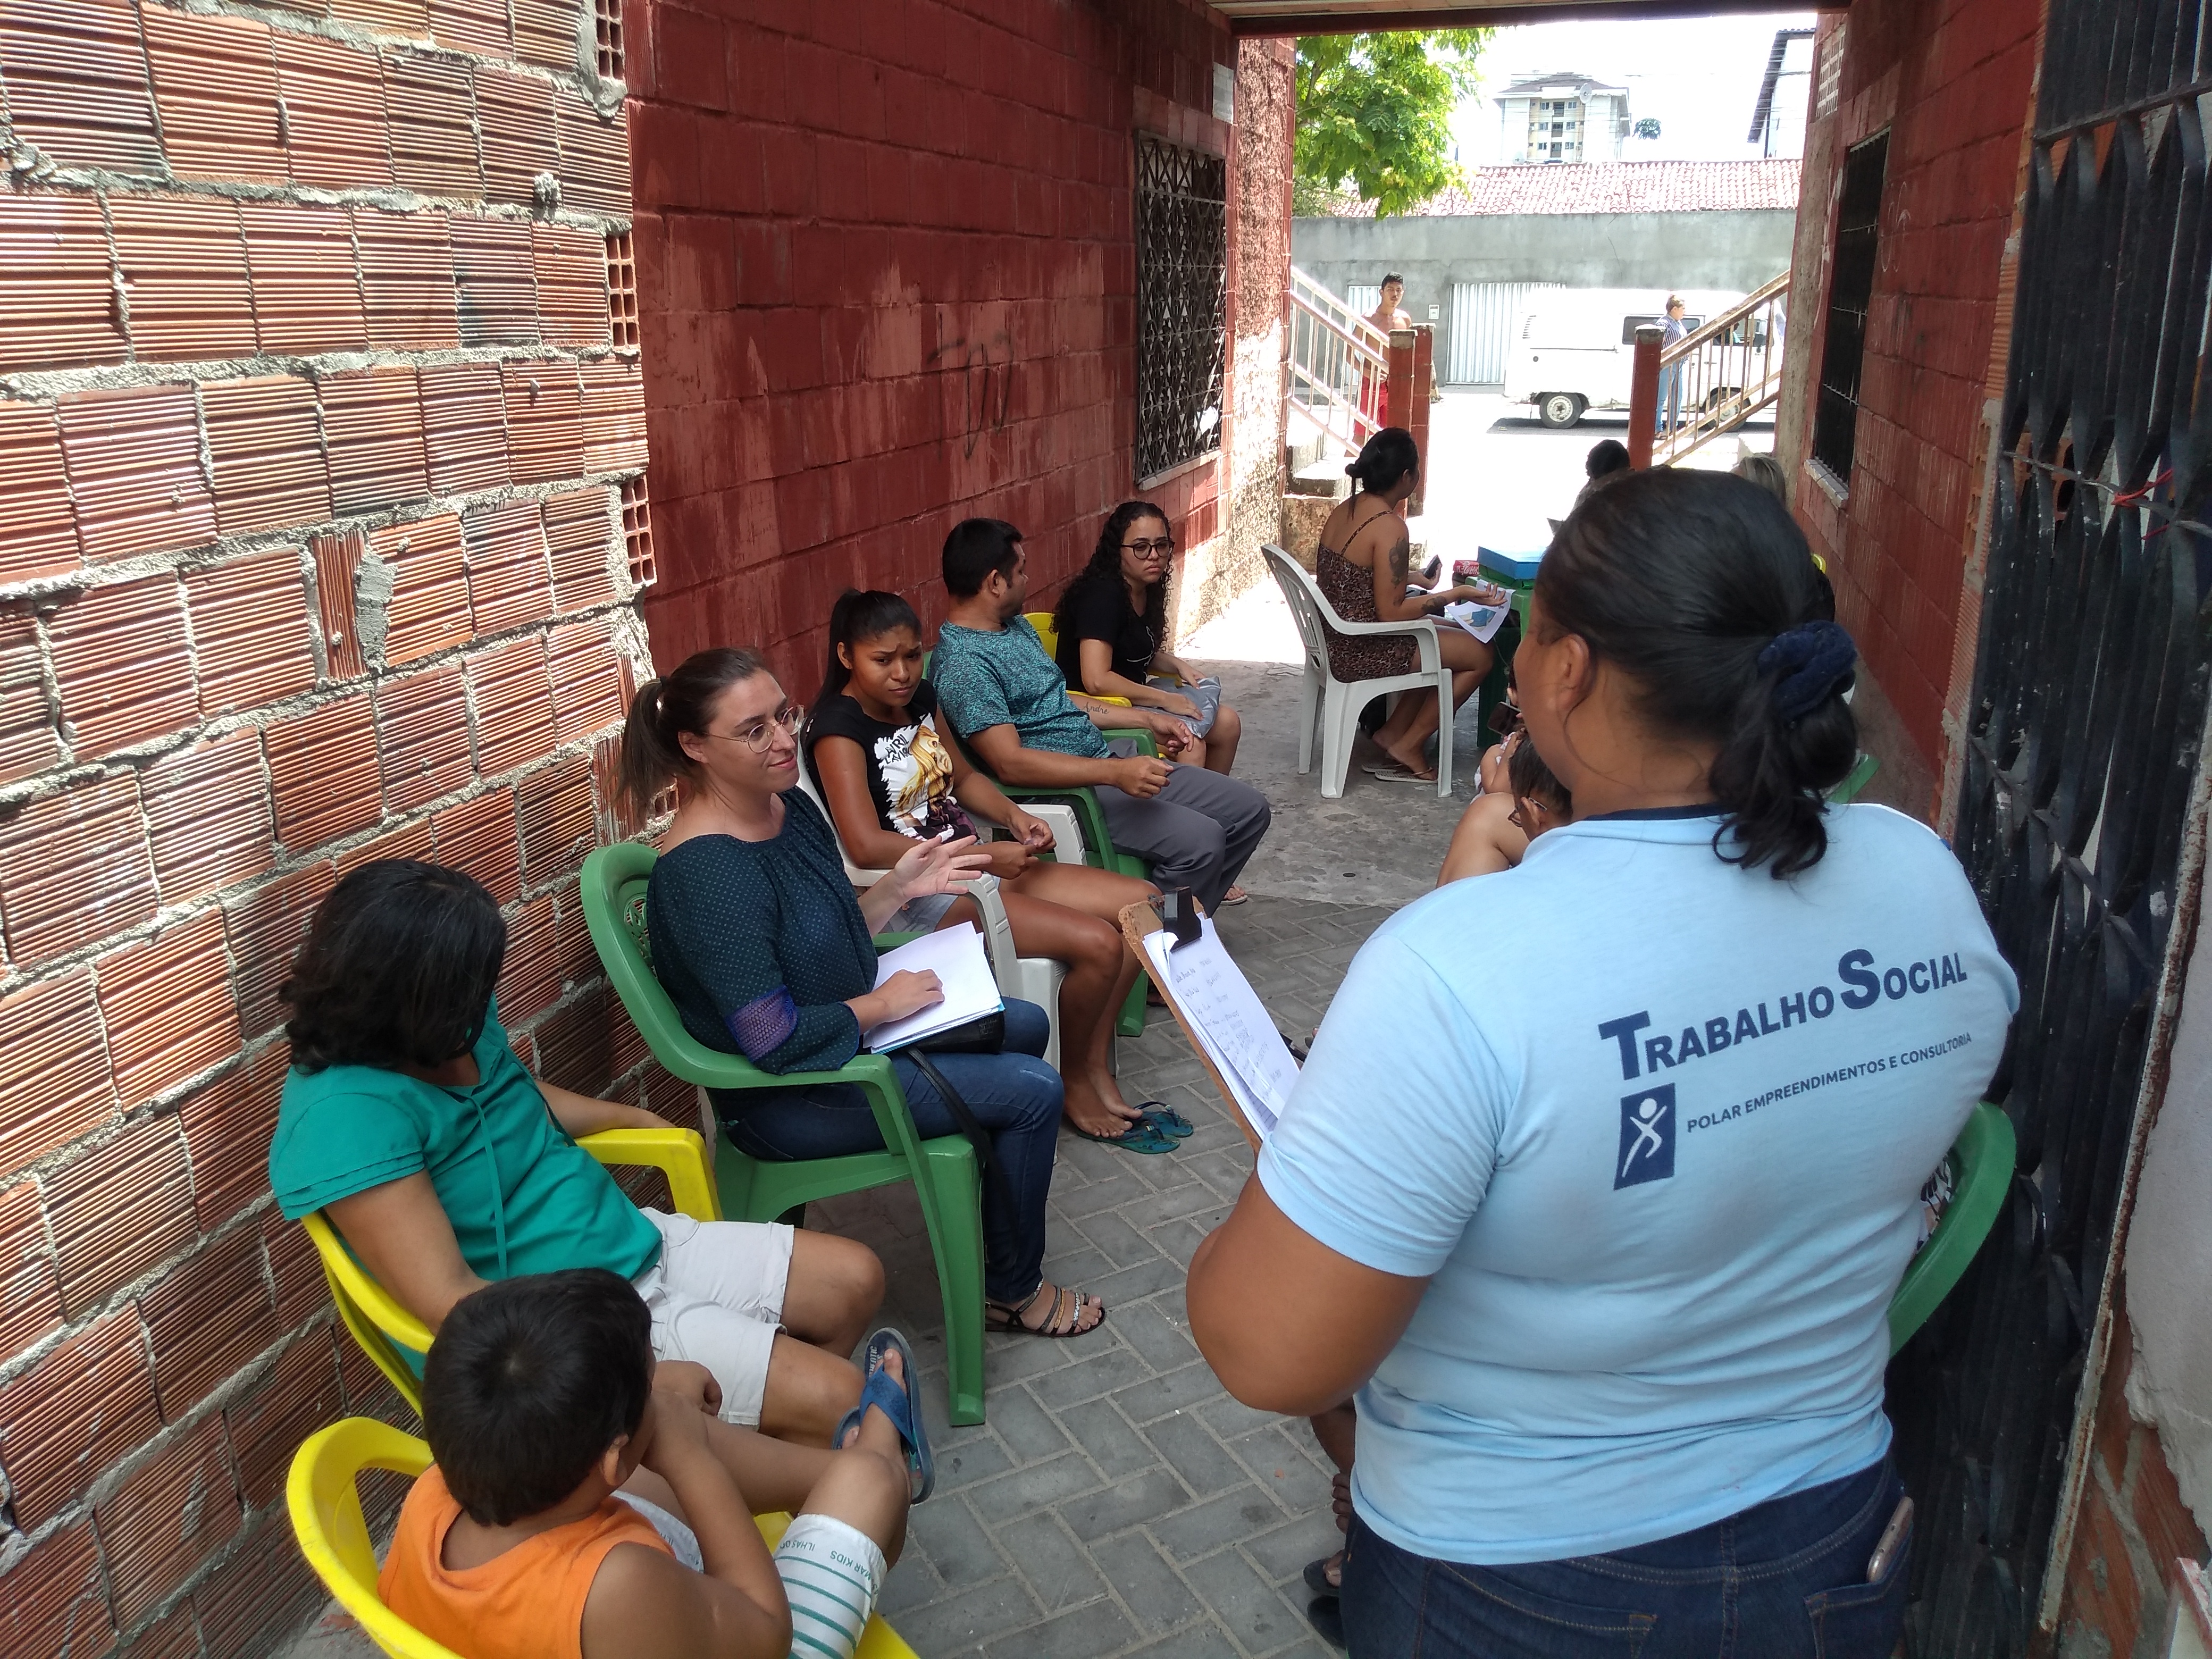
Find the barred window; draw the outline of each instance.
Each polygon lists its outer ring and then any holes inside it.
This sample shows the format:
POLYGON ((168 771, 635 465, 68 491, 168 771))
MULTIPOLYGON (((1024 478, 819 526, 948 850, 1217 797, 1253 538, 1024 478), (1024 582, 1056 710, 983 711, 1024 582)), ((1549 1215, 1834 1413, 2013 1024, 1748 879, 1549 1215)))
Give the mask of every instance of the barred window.
POLYGON ((1885 132, 1847 151, 1831 264, 1830 289, 1812 447, 1813 456, 1839 485, 1848 488, 1854 457, 1866 322, 1877 259, 1878 222, 1885 175, 1888 134, 1885 132))
POLYGON ((1226 162, 1222 157, 1182 148, 1142 133, 1136 136, 1137 376, 1136 470, 1140 488, 1183 464, 1219 449, 1225 339, 1226 226, 1226 162))

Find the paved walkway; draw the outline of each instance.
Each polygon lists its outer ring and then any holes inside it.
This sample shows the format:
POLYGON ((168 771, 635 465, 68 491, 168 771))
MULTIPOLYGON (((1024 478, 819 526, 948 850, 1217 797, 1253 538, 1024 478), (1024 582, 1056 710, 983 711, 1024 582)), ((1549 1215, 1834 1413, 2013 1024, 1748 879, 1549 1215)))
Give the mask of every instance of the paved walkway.
MULTIPOLYGON (((1079 1659, 1139 1654, 1169 1659, 1327 1654, 1304 1618, 1303 1564, 1335 1547, 1326 1465, 1305 1425, 1247 1409, 1224 1394, 1189 1337, 1182 1291, 1186 1265, 1199 1240, 1224 1218, 1252 1166, 1249 1147, 1173 1022, 1156 1009, 1145 1035, 1121 1042, 1121 1072, 1131 1098, 1166 1100, 1190 1117, 1197 1131, 1176 1155, 1134 1157, 1063 1133, 1049 1209, 1048 1275, 1104 1296, 1110 1315, 1102 1332, 1067 1342, 999 1334, 987 1338, 988 1424, 954 1431, 945 1424, 941 1303, 912 1190, 896 1187, 814 1206, 808 1224, 867 1241, 886 1261, 890 1283, 885 1316, 911 1333, 927 1373, 923 1398, 939 1467, 938 1493, 914 1512, 906 1553, 892 1572, 882 1610, 923 1659, 1079 1659)), ((1222 915, 1221 931, 1282 1030, 1303 1037, 1317 1024, 1352 955, 1388 909, 1262 895, 1222 915)), ((336 1611, 291 1649, 289 1659, 368 1659, 374 1650, 336 1611)))
MULTIPOLYGON (((1304 1425, 1246 1409, 1223 1393, 1188 1335, 1182 1280, 1191 1251, 1226 1212, 1252 1166, 1249 1148, 1174 1024, 1157 1011, 1145 1035, 1120 1047, 1125 1091, 1175 1104, 1198 1128, 1176 1155, 1135 1157, 1063 1134, 1049 1211, 1047 1274, 1101 1293, 1110 1306, 1106 1328, 1084 1340, 988 1339, 988 1424, 955 1431, 944 1425, 942 1371, 932 1370, 925 1395, 939 1470, 939 1494, 914 1513, 907 1553, 893 1572, 883 1610, 923 1658, 1059 1659, 1139 1654, 1182 1658, 1328 1652, 1307 1627, 1300 1569, 1334 1546, 1327 1466, 1304 1425)), ((1354 951, 1387 910, 1263 896, 1224 914, 1221 931, 1281 1028, 1301 1037, 1315 1026, 1354 951)), ((819 1206, 809 1221, 871 1242, 890 1267, 890 1315, 921 1336, 925 1368, 941 1357, 941 1310, 911 1193, 896 1188, 819 1206)))
MULTIPOLYGON (((1133 1157, 1063 1133, 1050 1206, 1047 1273, 1103 1294, 1111 1310, 1105 1330, 1079 1340, 988 1338, 988 1424, 954 1431, 945 1424, 941 1303, 913 1194, 900 1187, 815 1206, 809 1224, 866 1240, 889 1270, 887 1316, 910 1333, 928 1373, 923 1395, 939 1464, 939 1493, 915 1512, 906 1553, 891 1575, 883 1610, 923 1659, 1093 1659, 1136 1654, 1183 1659, 1326 1655, 1304 1617, 1303 1564, 1334 1547, 1327 1467, 1304 1425, 1246 1409, 1223 1393, 1189 1338, 1182 1285, 1196 1243, 1224 1216, 1252 1165, 1249 1146, 1175 1024, 1157 1009, 1145 1034, 1119 1047, 1125 1091, 1176 1105, 1198 1129, 1176 1155, 1133 1157)), ((1279 600, 1270 586, 1244 599, 1224 622, 1217 671, 1247 715, 1247 747, 1237 769, 1267 793, 1278 816, 1246 878, 1255 900, 1222 913, 1222 933, 1283 1030, 1304 1037, 1319 1021, 1358 945, 1396 907, 1427 890, 1469 784, 1441 801, 1431 790, 1382 784, 1356 772, 1342 801, 1322 803, 1316 778, 1294 772, 1297 680, 1279 600)), ((287 1659, 371 1659, 366 1639, 336 1612, 292 1648, 287 1659)), ((1472 714, 1461 724, 1472 778, 1472 714)))

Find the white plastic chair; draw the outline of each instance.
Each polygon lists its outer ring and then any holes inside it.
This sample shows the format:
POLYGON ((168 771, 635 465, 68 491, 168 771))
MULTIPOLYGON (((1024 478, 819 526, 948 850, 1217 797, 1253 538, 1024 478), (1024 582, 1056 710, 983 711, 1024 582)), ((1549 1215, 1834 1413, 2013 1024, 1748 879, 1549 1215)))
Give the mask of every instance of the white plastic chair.
MULTIPOLYGON (((1044 1059, 1059 1070, 1060 1045, 1060 986, 1066 975, 1066 966, 1054 959, 1020 957, 999 890, 1000 878, 986 873, 967 885, 981 915, 987 951, 1001 994, 1036 1004, 1048 1013, 1049 1034, 1044 1059)), ((868 889, 889 872, 857 866, 839 839, 839 848, 848 877, 856 889, 868 889)), ((823 811, 826 819, 830 816, 806 765, 801 764, 799 787, 823 811)), ((1065 836, 1073 839, 1076 861, 1080 862, 1080 841, 1071 809, 1052 809, 1066 817, 1065 836)), ((1062 836, 1062 824, 1053 823, 1057 844, 1062 836)))
POLYGON ((1297 624, 1305 653, 1302 695, 1298 769, 1301 775, 1312 769, 1314 726, 1318 711, 1322 732, 1322 796, 1333 800, 1342 795, 1359 715, 1374 697, 1395 692, 1434 690, 1440 699, 1436 792, 1442 798, 1452 793, 1453 672, 1443 663, 1435 621, 1426 618, 1398 623, 1356 623, 1340 617, 1313 578, 1282 548, 1269 544, 1261 548, 1297 624), (1418 672, 1348 682, 1337 678, 1331 669, 1327 647, 1327 628, 1345 635, 1410 638, 1417 645, 1419 665, 1418 672))

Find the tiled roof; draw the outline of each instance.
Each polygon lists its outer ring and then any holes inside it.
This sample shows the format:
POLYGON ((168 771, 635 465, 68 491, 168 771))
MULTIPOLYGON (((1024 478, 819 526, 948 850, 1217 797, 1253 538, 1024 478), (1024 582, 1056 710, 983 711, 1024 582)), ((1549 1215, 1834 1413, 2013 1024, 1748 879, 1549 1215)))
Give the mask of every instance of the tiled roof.
POLYGON ((1524 78, 1507 87, 1495 96, 1499 99, 1524 95, 1541 95, 1542 89, 1553 87, 1572 87, 1582 89, 1618 93, 1626 89, 1598 81, 1589 76, 1575 73, 1563 73, 1524 78))
MULTIPOLYGON (((1800 161, 1790 158, 1748 161, 1664 161, 1510 165, 1470 169, 1467 185, 1451 188, 1410 211, 1421 216, 1718 211, 1754 210, 1795 210, 1800 191, 1800 161)), ((1346 203, 1338 210, 1343 216, 1367 216, 1372 207, 1346 203)))

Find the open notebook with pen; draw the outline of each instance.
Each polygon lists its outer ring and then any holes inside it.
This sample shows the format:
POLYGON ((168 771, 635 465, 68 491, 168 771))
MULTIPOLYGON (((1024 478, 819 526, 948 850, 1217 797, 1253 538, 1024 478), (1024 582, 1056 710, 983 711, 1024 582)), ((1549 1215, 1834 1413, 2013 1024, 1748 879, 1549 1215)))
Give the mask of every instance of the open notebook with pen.
POLYGON ((936 972, 942 988, 942 1000, 902 1018, 884 1022, 863 1034, 863 1045, 872 1052, 884 1053, 907 1046, 1003 1009, 981 935, 971 922, 924 934, 878 957, 877 987, 901 970, 936 972))

